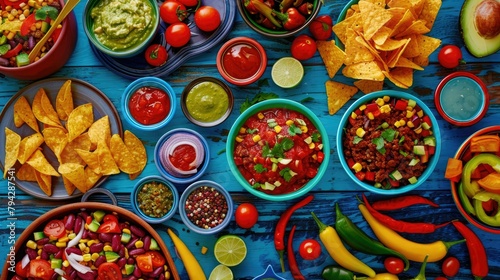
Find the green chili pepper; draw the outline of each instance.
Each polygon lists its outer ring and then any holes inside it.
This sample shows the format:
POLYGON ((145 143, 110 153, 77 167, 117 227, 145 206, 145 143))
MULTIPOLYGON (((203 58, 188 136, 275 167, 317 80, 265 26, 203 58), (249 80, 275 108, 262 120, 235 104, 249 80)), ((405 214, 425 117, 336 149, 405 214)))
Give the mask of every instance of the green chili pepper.
POLYGON ((462 183, 459 183, 458 188, 458 193, 459 199, 464 209, 469 215, 473 215, 476 216, 476 212, 474 207, 471 202, 469 198, 465 193, 462 183))
POLYGON ((405 265, 405 272, 409 267, 409 262, 407 258, 400 253, 385 246, 380 242, 372 238, 365 233, 346 216, 342 213, 337 203, 335 204, 336 211, 336 219, 335 228, 342 239, 352 248, 357 251, 369 254, 378 255, 386 255, 395 256, 399 258, 404 261, 405 265))
POLYGON ((354 273, 346 269, 332 265, 328 265, 323 269, 322 274, 322 278, 326 280, 351 280, 355 279, 354 273))
POLYGON ((417 276, 414 278, 411 279, 413 280, 426 280, 425 272, 428 256, 427 254, 426 257, 424 259, 419 272, 417 276))
POLYGON ((500 204, 500 195, 486 191, 482 191, 473 196, 474 202, 474 206, 478 219, 487 224, 491 226, 500 226, 500 211, 498 211, 492 216, 487 214, 481 204, 488 201, 492 199, 500 204))
POLYGON ((490 153, 482 153, 475 156, 464 165, 462 175, 462 180, 464 191, 468 197, 473 197, 479 190, 477 185, 472 184, 471 179, 471 175, 474 170, 481 164, 487 164, 491 166, 495 171, 500 172, 500 157, 490 153))

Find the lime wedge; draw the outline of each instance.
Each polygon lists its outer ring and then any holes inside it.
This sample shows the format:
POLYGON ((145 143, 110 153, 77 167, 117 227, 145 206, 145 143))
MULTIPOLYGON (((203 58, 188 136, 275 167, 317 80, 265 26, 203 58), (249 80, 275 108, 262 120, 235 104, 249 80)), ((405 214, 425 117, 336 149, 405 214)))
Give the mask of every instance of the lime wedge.
POLYGON ((217 240, 215 244, 214 251, 214 255, 218 262, 228 267, 235 266, 239 264, 245 259, 247 252, 246 245, 242 238, 235 235, 224 235, 217 240))
POLYGON ((233 280, 234 278, 233 274, 230 268, 222 264, 218 264, 211 272, 208 280, 233 280))
POLYGON ((283 88, 292 88, 296 86, 301 82, 304 75, 304 69, 300 61, 292 57, 283 57, 275 62, 272 68, 271 77, 275 84, 283 88))

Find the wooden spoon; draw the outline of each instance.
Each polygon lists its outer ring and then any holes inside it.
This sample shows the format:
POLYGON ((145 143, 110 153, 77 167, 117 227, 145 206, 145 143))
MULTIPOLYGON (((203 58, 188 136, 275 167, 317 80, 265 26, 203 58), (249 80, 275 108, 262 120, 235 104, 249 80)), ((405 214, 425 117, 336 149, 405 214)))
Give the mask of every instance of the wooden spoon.
POLYGON ((45 45, 46 41, 50 38, 52 34, 58 26, 66 17, 80 1, 81 0, 68 0, 63 7, 63 8, 47 32, 35 46, 29 54, 29 59, 30 63, 33 62, 43 46, 45 45))

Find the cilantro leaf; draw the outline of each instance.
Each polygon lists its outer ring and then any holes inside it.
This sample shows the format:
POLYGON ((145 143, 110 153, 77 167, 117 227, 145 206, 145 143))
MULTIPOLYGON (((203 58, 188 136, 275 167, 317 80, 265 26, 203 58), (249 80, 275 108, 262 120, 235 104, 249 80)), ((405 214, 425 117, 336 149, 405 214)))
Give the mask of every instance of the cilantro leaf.
POLYGON ((302 134, 302 130, 298 127, 294 125, 296 124, 292 124, 291 126, 290 124, 288 131, 289 135, 294 136, 298 134, 302 134))
POLYGON ((35 19, 38 20, 44 20, 48 17, 47 16, 52 20, 55 20, 57 17, 59 13, 59 12, 56 8, 52 6, 47 5, 42 7, 36 11, 35 15, 35 19))
POLYGON ((315 142, 320 142, 321 134, 319 132, 315 131, 315 132, 311 134, 312 141, 315 142))
POLYGON ((292 177, 291 169, 288 167, 285 168, 281 170, 280 169, 279 175, 283 177, 286 182, 289 182, 293 176, 292 177))
POLYGON ((357 144, 363 140, 364 139, 358 136, 354 136, 353 143, 353 144, 357 144))
POLYGON ((382 138, 389 142, 392 142, 394 139, 397 132, 393 129, 385 129, 381 134, 382 138))
POLYGON ((376 145, 376 148, 380 153, 385 154, 386 151, 384 146, 385 144, 385 142, 383 138, 381 137, 376 138, 372 139, 372 143, 376 145))
POLYGON ((283 151, 287 151, 291 149, 292 147, 293 149, 294 144, 293 140, 289 138, 283 138, 280 142, 279 144, 282 146, 283 151))
POLYGON ((259 102, 269 99, 274 99, 280 97, 276 94, 272 93, 268 93, 258 92, 250 101, 248 98, 241 104, 240 109, 240 113, 242 113, 247 109, 253 105, 259 102))
POLYGON ((267 171, 267 167, 266 169, 262 164, 257 164, 254 166, 254 170, 258 173, 262 173, 266 171, 267 171))

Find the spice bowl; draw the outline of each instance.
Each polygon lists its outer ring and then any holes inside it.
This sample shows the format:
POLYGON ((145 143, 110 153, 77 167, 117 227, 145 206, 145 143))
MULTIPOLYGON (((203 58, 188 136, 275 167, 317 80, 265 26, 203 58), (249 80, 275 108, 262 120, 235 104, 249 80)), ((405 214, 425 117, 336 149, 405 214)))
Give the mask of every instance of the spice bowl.
POLYGON ((176 128, 165 133, 158 141, 154 150, 154 158, 155 164, 161 176, 167 180, 176 184, 186 185, 195 181, 201 177, 207 169, 210 159, 210 152, 208 144, 205 138, 200 134, 193 130, 185 128, 176 128), (182 156, 182 162, 180 159, 182 156))
POLYGON ((435 91, 434 98, 435 105, 438 112, 442 118, 451 124, 458 126, 470 126, 480 121, 487 112, 489 104, 489 96, 487 87, 482 80, 472 73, 459 71, 450 74, 443 79, 438 85, 435 91))
POLYGON ((265 50, 260 43, 253 39, 246 37, 238 37, 231 39, 222 45, 217 54, 216 62, 217 68, 221 76, 229 83, 239 86, 245 86, 253 83, 260 79, 267 67, 267 55, 265 50))
POLYGON ((147 222, 153 224, 157 224, 162 223, 170 219, 176 213, 179 201, 179 195, 175 186, 171 183, 160 176, 148 176, 143 178, 136 183, 130 197, 132 210, 140 217, 147 222))
POLYGON ((156 77, 142 77, 129 84, 124 91, 121 100, 121 109, 123 113, 123 118, 128 125, 136 129, 144 131, 155 131, 164 127, 173 119, 176 109, 176 96, 172 87, 165 81, 156 77), (153 103, 155 105, 152 110, 153 103))
POLYGON ((349 177, 362 188, 371 192, 384 195, 394 195, 408 192, 423 184, 432 173, 437 165, 441 149, 441 136, 438 124, 432 112, 423 101, 408 93, 391 90, 382 90, 365 95, 358 99, 346 110, 338 126, 336 145, 341 165, 349 177))
POLYGON ((182 194, 179 203, 179 212, 182 220, 189 229, 200 234, 214 234, 219 232, 225 228, 230 223, 233 213, 233 202, 230 194, 224 187, 214 181, 206 180, 202 180, 193 183, 186 188, 182 194))
POLYGON ((83 14, 83 27, 89 41, 99 51, 109 56, 119 58, 126 58, 135 56, 143 52, 145 49, 155 37, 160 24, 159 6, 155 0, 136 0, 132 1, 116 0, 111 1, 97 0, 89 0, 85 6, 83 14), (115 23, 118 17, 131 19, 123 22, 115 23), (127 8, 119 8, 127 6, 127 8), (112 19, 116 19, 114 23, 112 19), (141 28, 137 28, 140 24, 141 28))
POLYGON ((231 89, 221 80, 211 77, 200 77, 190 82, 184 89, 181 96, 181 109, 188 120, 197 125, 203 127, 212 127, 220 124, 228 118, 233 108, 234 100, 231 89))

